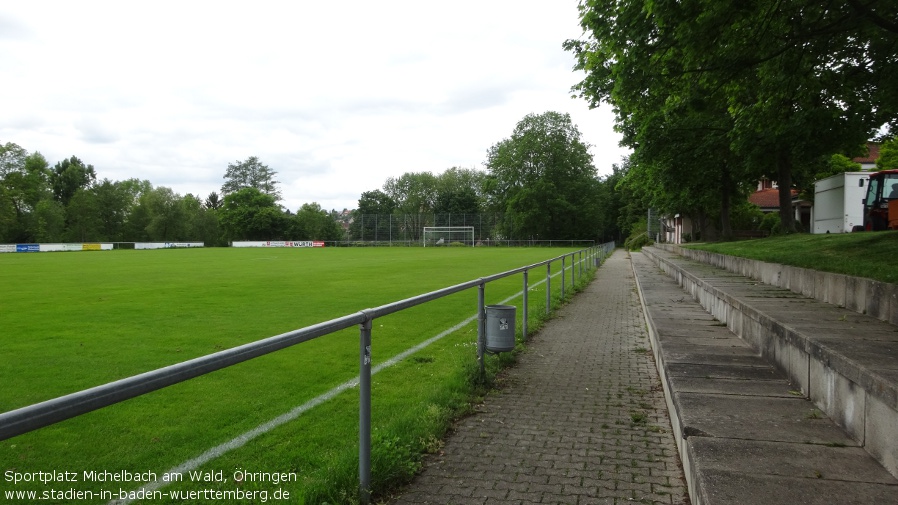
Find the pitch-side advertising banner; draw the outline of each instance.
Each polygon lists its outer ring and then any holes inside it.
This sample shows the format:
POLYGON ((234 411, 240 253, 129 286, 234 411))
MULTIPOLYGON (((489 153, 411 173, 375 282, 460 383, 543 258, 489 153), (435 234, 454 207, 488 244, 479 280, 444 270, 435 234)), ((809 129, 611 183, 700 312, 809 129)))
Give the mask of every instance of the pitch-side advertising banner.
POLYGON ((236 242, 236 241, 232 243, 232 247, 310 247, 325 247, 325 243, 322 241, 246 241, 236 242))
POLYGON ((204 247, 204 242, 163 242, 149 243, 135 242, 135 249, 139 250, 152 249, 181 248, 189 248, 204 247))
POLYGON ((53 244, 0 244, 0 253, 9 252, 51 252, 74 251, 88 251, 113 250, 113 243, 55 243, 53 244))

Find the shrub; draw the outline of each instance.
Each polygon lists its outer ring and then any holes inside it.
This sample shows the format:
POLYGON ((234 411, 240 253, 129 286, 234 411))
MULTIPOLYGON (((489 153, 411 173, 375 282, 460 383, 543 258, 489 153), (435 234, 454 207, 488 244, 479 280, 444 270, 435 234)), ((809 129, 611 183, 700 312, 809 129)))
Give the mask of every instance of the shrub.
POLYGON ((647 219, 640 220, 642 221, 634 223, 627 238, 624 242, 625 249, 630 250, 638 250, 644 246, 653 244, 653 240, 649 236, 647 230, 647 219))
POLYGON ((773 235, 782 233, 782 227, 779 213, 773 212, 764 215, 758 228, 761 230, 766 231, 773 235))

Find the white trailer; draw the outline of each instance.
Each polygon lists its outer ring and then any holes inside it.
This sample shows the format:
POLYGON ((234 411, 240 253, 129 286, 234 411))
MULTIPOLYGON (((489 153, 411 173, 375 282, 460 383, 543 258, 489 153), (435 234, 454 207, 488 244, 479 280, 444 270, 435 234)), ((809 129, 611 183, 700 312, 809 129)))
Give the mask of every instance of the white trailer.
POLYGON ((838 233, 849 233, 856 226, 863 226, 863 201, 865 197, 869 176, 869 172, 847 172, 815 181, 815 197, 813 209, 813 234, 838 233))

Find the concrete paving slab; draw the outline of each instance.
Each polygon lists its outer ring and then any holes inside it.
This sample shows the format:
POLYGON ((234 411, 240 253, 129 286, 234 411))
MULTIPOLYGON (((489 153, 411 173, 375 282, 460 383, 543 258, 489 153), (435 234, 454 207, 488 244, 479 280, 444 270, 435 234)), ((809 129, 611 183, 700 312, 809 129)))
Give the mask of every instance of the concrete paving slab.
POLYGON ((836 353, 862 364, 864 368, 894 369, 898 370, 898 342, 879 341, 864 339, 848 339, 841 337, 815 337, 814 341, 831 352, 836 353))
POLYGON ((889 485, 834 480, 799 478, 750 474, 720 470, 700 471, 701 502, 718 505, 835 505, 893 505, 898 504, 898 487, 889 485))
POLYGON ((743 342, 742 340, 728 332, 724 335, 719 331, 706 329, 701 331, 695 330, 682 329, 681 334, 665 334, 659 335, 658 339, 662 346, 670 342, 674 342, 691 345, 702 346, 731 347, 738 344, 736 342, 743 342))
POLYGON ((873 460, 861 447, 837 447, 812 444, 793 444, 752 440, 722 439, 703 437, 693 437, 690 441, 691 451, 697 464, 706 469, 713 470, 723 470, 741 473, 815 479, 822 479, 897 485, 898 481, 873 460), (764 460, 764 464, 757 463, 764 460))
POLYGON ((751 396, 759 396, 789 398, 794 398, 797 394, 788 384, 781 381, 759 381, 732 379, 688 377, 679 376, 673 377, 669 375, 668 379, 672 388, 677 391, 685 393, 704 393, 751 396))
POLYGON ((688 377, 734 379, 762 381, 767 380, 786 381, 785 375, 770 364, 762 363, 758 366, 720 365, 685 363, 667 363, 668 375, 675 377, 688 377))
POLYGON ((845 340, 864 340, 888 342, 898 342, 898 328, 890 325, 857 323, 851 322, 824 323, 819 321, 808 321, 800 322, 790 321, 789 326, 800 332, 807 333, 817 338, 830 336, 845 340))
POLYGON ((745 347, 699 346, 675 343, 664 343, 662 347, 665 357, 665 361, 670 364, 679 363, 705 364, 710 365, 760 366, 764 367, 769 366, 765 359, 756 354, 752 349, 745 347))
POLYGON ((857 442, 850 438, 804 398, 775 398, 708 394, 676 393, 684 434, 713 437, 797 443, 831 444, 857 447, 857 442))

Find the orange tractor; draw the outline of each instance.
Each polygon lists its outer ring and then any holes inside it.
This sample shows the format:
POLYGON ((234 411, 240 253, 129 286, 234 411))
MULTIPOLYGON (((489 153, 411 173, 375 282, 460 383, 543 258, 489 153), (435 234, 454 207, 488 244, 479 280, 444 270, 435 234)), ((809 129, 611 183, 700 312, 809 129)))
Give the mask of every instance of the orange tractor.
POLYGON ((898 230, 898 169, 882 171, 870 174, 867 195, 863 201, 864 205, 864 229, 868 231, 893 230, 898 230))

